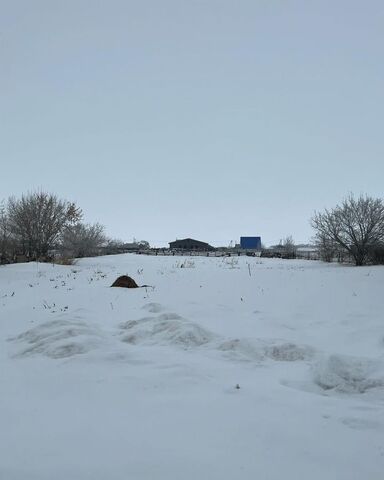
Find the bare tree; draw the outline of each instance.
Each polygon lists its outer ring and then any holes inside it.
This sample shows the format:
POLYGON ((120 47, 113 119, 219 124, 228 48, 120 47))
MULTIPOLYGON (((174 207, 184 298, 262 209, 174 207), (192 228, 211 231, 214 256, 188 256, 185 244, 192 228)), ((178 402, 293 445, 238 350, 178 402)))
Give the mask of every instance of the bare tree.
POLYGON ((78 223, 74 225, 66 227, 63 233, 61 241, 61 251, 67 256, 79 258, 87 256, 93 256, 99 254, 100 249, 107 241, 104 231, 104 226, 98 223, 92 224, 89 224, 78 223))
POLYGON ((288 236, 280 243, 282 243, 282 247, 285 254, 291 258, 294 258, 296 255, 296 246, 294 240, 292 236, 288 236))
POLYGON ((288 236, 283 239, 280 239, 279 244, 271 246, 269 250, 270 254, 269 256, 273 256, 281 258, 290 259, 296 258, 296 251, 297 249, 294 241, 292 236, 288 236))
POLYGON ((144 240, 141 240, 137 242, 138 246, 142 249, 145 250, 150 248, 150 245, 148 241, 144 240))
POLYGON ((0 263, 6 263, 9 259, 11 252, 10 253, 11 247, 11 238, 9 228, 9 224, 6 209, 4 202, 1 202, 0 205, 0 263))
POLYGON ((114 238, 107 238, 106 241, 104 248, 104 254, 109 255, 121 253, 124 249, 124 241, 120 239, 114 238))
POLYGON ((8 202, 8 213, 9 227, 11 232, 20 243, 23 251, 30 258, 34 258, 38 259, 47 256, 49 250, 53 248, 64 228, 79 221, 82 215, 80 209, 73 203, 60 199, 55 195, 41 191, 24 195, 19 199, 11 197, 8 202))
POLYGON ((317 234, 314 239, 314 243, 317 249, 319 256, 320 260, 327 262, 331 262, 337 257, 340 250, 340 246, 333 240, 322 234, 317 234))
POLYGON ((317 240, 324 243, 335 244, 351 255, 358 266, 366 264, 369 259, 371 250, 378 246, 382 245, 384 241, 384 205, 383 200, 361 195, 356 200, 353 195, 349 195, 341 204, 330 210, 326 209, 323 213, 315 213, 311 220, 311 224, 315 231, 317 240))

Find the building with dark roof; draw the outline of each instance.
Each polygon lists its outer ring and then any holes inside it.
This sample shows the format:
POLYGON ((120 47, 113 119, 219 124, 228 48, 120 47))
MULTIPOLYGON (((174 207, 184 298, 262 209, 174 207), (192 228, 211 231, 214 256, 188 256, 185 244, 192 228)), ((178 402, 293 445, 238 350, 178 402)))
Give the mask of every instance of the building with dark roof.
POLYGON ((178 240, 169 243, 170 250, 196 251, 213 251, 216 249, 207 243, 196 240, 189 238, 178 240))

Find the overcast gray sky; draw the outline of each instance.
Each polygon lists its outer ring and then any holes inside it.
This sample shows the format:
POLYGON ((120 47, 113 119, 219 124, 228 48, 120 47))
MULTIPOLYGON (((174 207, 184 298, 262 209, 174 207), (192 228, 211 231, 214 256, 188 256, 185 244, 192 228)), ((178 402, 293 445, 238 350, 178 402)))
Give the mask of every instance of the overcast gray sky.
POLYGON ((243 235, 260 235, 267 245, 289 234, 302 243, 312 236, 309 220, 314 210, 334 205, 350 192, 383 196, 384 57, 384 1, 312 0, 103 0, 0 0, 0 198, 42 188, 79 203, 88 222, 102 221, 110 235, 124 240, 145 239, 156 245, 189 236, 223 246, 243 235))

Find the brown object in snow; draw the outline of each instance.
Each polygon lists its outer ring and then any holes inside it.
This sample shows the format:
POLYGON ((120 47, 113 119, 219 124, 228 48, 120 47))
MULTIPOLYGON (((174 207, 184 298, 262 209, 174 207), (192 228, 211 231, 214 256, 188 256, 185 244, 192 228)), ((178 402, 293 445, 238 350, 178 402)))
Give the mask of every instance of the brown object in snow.
POLYGON ((115 280, 115 282, 110 286, 113 287, 133 288, 138 288, 138 286, 134 280, 130 277, 126 275, 124 275, 119 277, 115 280))

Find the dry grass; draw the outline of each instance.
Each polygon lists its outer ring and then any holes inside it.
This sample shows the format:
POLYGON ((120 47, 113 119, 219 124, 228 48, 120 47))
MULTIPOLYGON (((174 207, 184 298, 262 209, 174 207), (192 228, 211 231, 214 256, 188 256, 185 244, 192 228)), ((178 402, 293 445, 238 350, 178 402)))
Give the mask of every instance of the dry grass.
POLYGON ((58 257, 54 259, 52 263, 59 265, 69 266, 74 265, 76 265, 77 261, 77 259, 69 257, 58 257))

